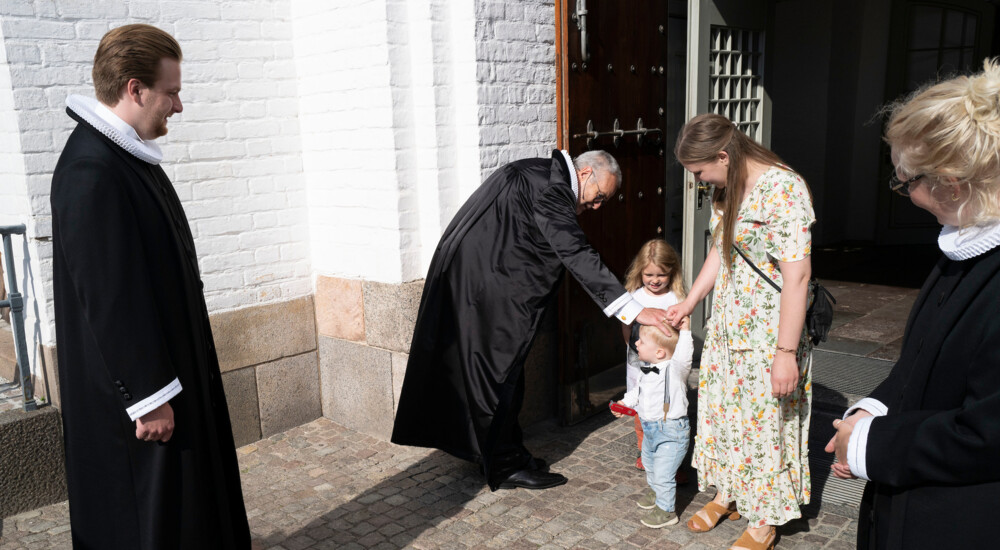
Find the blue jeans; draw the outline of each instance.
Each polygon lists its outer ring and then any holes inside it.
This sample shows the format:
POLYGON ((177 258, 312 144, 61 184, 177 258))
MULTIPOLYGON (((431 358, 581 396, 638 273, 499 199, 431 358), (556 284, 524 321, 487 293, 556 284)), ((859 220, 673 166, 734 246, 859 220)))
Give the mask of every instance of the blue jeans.
POLYGON ((657 421, 641 421, 644 434, 644 439, 641 453, 642 461, 646 471, 647 483, 656 495, 656 505, 661 509, 668 512, 674 511, 676 494, 676 473, 688 449, 690 432, 690 424, 687 416, 682 418, 657 421))

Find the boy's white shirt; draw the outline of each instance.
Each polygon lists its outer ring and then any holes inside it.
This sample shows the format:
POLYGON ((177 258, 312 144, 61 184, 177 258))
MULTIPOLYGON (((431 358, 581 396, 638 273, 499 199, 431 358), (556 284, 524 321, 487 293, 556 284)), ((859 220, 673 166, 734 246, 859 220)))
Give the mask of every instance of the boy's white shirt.
POLYGON ((693 353, 693 339, 690 330, 681 330, 672 357, 651 365, 659 369, 659 373, 651 372, 639 376, 638 382, 632 391, 627 392, 622 400, 624 405, 636 410, 640 419, 644 421, 655 421, 664 419, 663 405, 664 401, 664 382, 669 375, 669 408, 666 419, 675 419, 687 416, 688 403, 687 396, 687 378, 691 370, 693 353))
MULTIPOLYGON (((680 302, 674 291, 668 291, 663 294, 657 295, 649 293, 644 287, 640 287, 631 293, 632 298, 644 307, 650 308, 666 309, 680 302)), ((646 364, 637 358, 636 352, 630 347, 626 347, 626 364, 627 368, 626 379, 627 380, 626 387, 627 391, 633 390, 636 386, 638 378, 641 373, 639 369, 639 364, 646 364)))

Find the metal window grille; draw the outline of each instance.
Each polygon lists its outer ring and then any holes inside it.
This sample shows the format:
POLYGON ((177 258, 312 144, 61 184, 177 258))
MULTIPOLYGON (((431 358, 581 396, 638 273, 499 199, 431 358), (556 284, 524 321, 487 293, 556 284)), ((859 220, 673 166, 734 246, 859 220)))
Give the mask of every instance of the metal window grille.
POLYGON ((914 5, 909 13, 907 48, 905 65, 907 87, 911 90, 915 89, 925 82, 970 72, 976 69, 980 59, 976 54, 976 43, 979 32, 979 17, 974 13, 928 5, 914 5))
POLYGON ((764 45, 763 32, 725 27, 711 26, 710 62, 711 60, 709 108, 711 112, 725 116, 735 123, 739 129, 758 142, 763 140, 762 130, 763 107, 763 86, 762 82, 764 57, 764 45))

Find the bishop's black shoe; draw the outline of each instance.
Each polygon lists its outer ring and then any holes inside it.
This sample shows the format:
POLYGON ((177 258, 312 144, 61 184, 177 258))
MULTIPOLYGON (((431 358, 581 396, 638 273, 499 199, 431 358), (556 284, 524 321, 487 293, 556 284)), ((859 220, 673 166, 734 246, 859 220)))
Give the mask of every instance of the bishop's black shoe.
POLYGON ((532 457, 524 468, 528 469, 541 471, 546 473, 549 469, 547 462, 543 459, 535 457, 532 457))
POLYGON ((566 477, 560 474, 528 469, 522 469, 514 472, 508 476, 505 480, 500 483, 499 488, 504 489, 516 488, 519 487, 529 489, 545 489, 565 484, 568 481, 566 477))
MULTIPOLYGON (((530 470, 537 470, 543 472, 549 472, 549 466, 545 460, 537 457, 532 457, 526 464, 523 468, 530 470)), ((478 466, 478 470, 480 474, 484 473, 483 465, 479 464, 478 466)))

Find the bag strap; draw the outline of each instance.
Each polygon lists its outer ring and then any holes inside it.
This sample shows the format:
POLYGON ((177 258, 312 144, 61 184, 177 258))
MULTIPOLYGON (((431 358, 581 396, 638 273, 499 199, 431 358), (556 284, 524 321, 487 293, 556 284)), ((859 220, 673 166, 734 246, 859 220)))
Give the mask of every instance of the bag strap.
POLYGON ((776 291, 781 292, 781 288, 777 284, 752 262, 738 246, 734 243, 732 246, 741 257, 753 268, 756 273, 770 284, 776 291))

